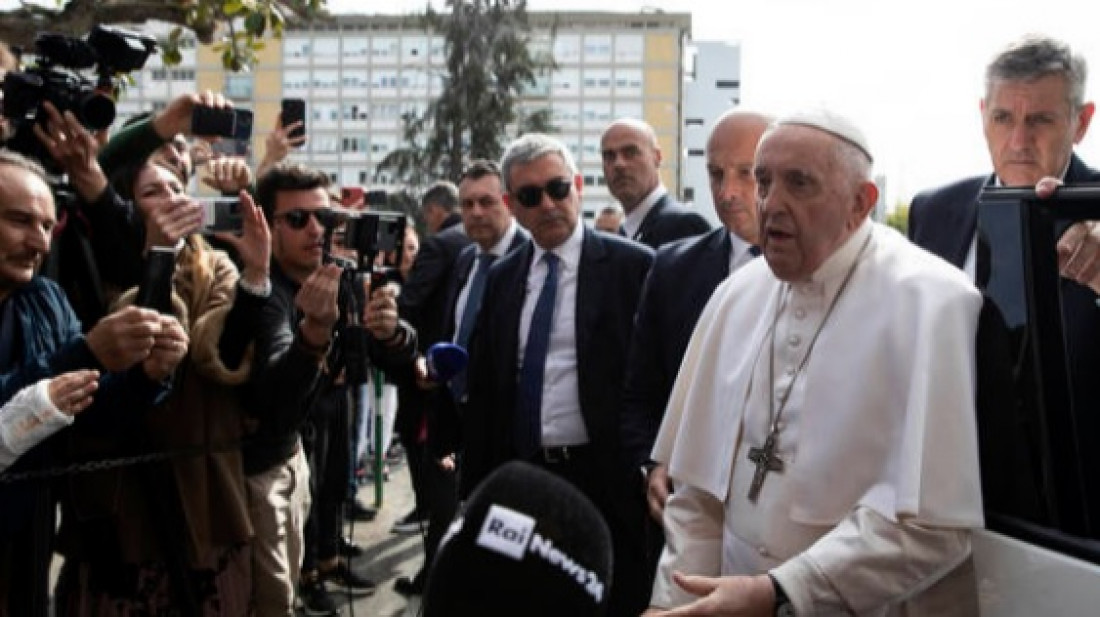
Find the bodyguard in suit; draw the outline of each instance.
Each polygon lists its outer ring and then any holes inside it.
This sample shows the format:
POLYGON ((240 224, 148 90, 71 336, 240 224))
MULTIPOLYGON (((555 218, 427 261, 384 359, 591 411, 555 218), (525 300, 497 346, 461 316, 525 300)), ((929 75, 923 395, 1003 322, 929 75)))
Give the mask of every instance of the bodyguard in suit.
MULTIPOLYGON (((518 226, 504 201, 503 183, 498 165, 494 161, 476 160, 467 165, 458 187, 458 199, 463 228, 472 242, 460 251, 448 282, 442 306, 441 340, 452 342, 467 349, 484 290, 489 267, 498 259, 528 240, 528 234, 518 226)), ((429 512, 428 532, 424 539, 425 557, 423 567, 413 579, 402 577, 395 582, 395 589, 405 595, 422 593, 429 568, 445 531, 454 517, 456 506, 456 454, 460 442, 459 406, 466 402, 466 377, 464 373, 456 376, 450 384, 427 384, 424 396, 428 437, 423 468, 424 494, 429 512)))
POLYGON ((627 469, 621 452, 619 434, 623 381, 634 312, 653 253, 647 247, 588 228, 580 222, 582 180, 570 152, 559 140, 543 134, 528 134, 510 144, 501 163, 509 209, 533 238, 497 262, 490 271, 478 319, 468 377, 469 393, 464 419, 464 456, 459 495, 466 495, 494 469, 509 460, 522 459, 542 467, 573 483, 597 505, 613 533, 615 571, 611 592, 611 615, 638 615, 648 602, 642 565, 641 512, 643 503, 635 490, 637 470, 627 469))
MULTIPOLYGON (((981 289, 988 278, 989 261, 984 242, 977 235, 978 197, 985 186, 1036 187, 1040 195, 1049 195, 1058 184, 1076 184, 1100 181, 1100 174, 1075 155, 1072 148, 1084 137, 1096 107, 1085 99, 1086 61, 1059 40, 1032 36, 1014 42, 996 56, 986 69, 985 94, 980 106, 985 136, 994 170, 992 175, 972 177, 918 194, 911 203, 908 235, 917 244, 967 271, 981 289)), ((1033 419, 1014 415, 1018 410, 1011 392, 1012 375, 1006 340, 997 336, 1004 329, 988 327, 1000 317, 989 302, 982 310, 978 339, 978 412, 981 416, 982 467, 1013 465, 1019 472, 998 475, 1017 479, 1000 486, 982 486, 986 506, 1041 519, 1041 508, 1036 504, 1035 471, 1029 460, 1030 437, 1038 433, 1033 419)), ((1068 226, 1058 242, 1062 303, 1070 375, 1078 411, 1078 429, 1083 434, 1100 435, 1100 317, 1095 304, 1100 286, 1097 255, 1100 250, 1100 227, 1091 222, 1068 226)), ((1082 453, 1089 468, 1100 468, 1100 451, 1093 447, 1082 453)), ((1100 508, 1100 495, 1091 495, 1090 507, 1100 508)))
MULTIPOLYGON (((431 234, 422 244, 398 299, 400 316, 411 324, 417 331, 421 354, 431 345, 442 340, 441 324, 446 290, 458 253, 471 242, 461 224, 461 218, 457 210, 458 189, 452 182, 440 181, 430 186, 421 198, 421 212, 431 234)), ((416 385, 411 371, 393 376, 399 387, 399 401, 395 429, 405 450, 416 501, 415 509, 397 521, 395 531, 418 531, 427 520, 426 503, 422 473, 429 461, 425 461, 423 444, 418 440, 425 407, 423 393, 416 385)))
POLYGON ((601 150, 604 175, 611 194, 619 201, 626 213, 623 225, 626 236, 655 249, 668 242, 709 232, 710 225, 705 218, 681 205, 671 196, 661 182, 659 172, 662 155, 655 132, 650 125, 638 119, 620 119, 613 122, 605 131, 601 139, 601 150))
POLYGON ((702 236, 683 239, 663 246, 658 250, 643 290, 637 313, 627 368, 622 434, 623 446, 630 466, 643 471, 639 492, 645 494, 652 519, 647 522, 647 574, 652 577, 664 543, 661 528, 664 506, 671 488, 665 467, 652 462, 650 456, 681 362, 698 318, 716 287, 732 272, 756 256, 759 233, 753 167, 755 147, 773 119, 758 113, 732 110, 716 119, 706 146, 707 167, 713 204, 723 226, 702 236))
MULTIPOLYGON (((706 146, 707 166, 711 192, 716 212, 724 226, 704 235, 674 242, 659 249, 647 278, 637 313, 628 363, 623 421, 623 445, 630 465, 636 469, 646 467, 681 362, 697 320, 715 288, 732 272, 756 256, 759 232, 755 195, 756 185, 752 171, 756 145, 772 119, 756 112, 730 111, 717 118, 706 146)), ((667 478, 662 469, 648 468, 651 478, 663 478, 649 493, 650 511, 659 523, 667 493, 667 478)))

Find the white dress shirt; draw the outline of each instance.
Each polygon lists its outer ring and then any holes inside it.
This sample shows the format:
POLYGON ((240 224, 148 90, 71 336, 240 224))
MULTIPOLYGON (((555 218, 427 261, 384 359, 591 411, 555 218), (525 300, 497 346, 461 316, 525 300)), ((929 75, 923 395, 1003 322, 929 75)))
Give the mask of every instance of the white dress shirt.
POLYGON ((661 183, 637 205, 635 209, 627 214, 623 222, 623 227, 627 237, 635 240, 642 223, 649 212, 656 203, 667 194, 667 190, 661 183))
MULTIPOLYGON (((551 251, 559 257, 558 283, 544 375, 541 411, 541 446, 549 447, 587 444, 589 439, 580 408, 576 336, 576 303, 579 266, 583 241, 584 226, 578 223, 566 241, 551 251)), ((548 271, 542 256, 547 252, 535 243, 533 259, 527 277, 524 303, 521 314, 517 360, 517 374, 522 365, 529 331, 537 300, 548 271)))
MULTIPOLYGON (((454 315, 454 325, 452 342, 456 342, 462 322, 469 293, 478 265, 478 260, 484 252, 481 246, 475 243, 475 257, 469 274, 456 300, 454 315)), ((516 234, 517 224, 513 218, 509 227, 498 243, 489 250, 490 254, 494 255, 498 258, 506 254, 516 234)))

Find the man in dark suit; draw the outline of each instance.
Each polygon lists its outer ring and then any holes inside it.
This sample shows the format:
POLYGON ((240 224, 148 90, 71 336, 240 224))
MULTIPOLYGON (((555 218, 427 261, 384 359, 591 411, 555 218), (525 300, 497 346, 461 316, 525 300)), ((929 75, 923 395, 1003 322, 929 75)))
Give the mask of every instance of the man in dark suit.
POLYGON ((650 455, 678 371, 696 322, 715 288, 731 273, 756 256, 759 232, 755 195, 756 185, 752 170, 756 146, 772 119, 757 113, 732 110, 717 118, 706 146, 707 166, 711 193, 716 212, 723 226, 707 234, 670 243, 659 249, 647 278, 637 313, 627 369, 622 427, 623 448, 630 466, 645 472, 642 490, 646 495, 651 516, 647 535, 648 561, 647 574, 652 575, 664 544, 660 526, 670 487, 666 469, 650 461, 650 455))
POLYGON ((612 123, 601 136, 601 149, 604 175, 611 194, 619 201, 626 213, 623 225, 627 237, 656 249, 668 242, 705 233, 711 229, 705 218, 681 205, 670 195, 660 180, 659 169, 662 157, 656 134, 650 125, 638 119, 619 119, 612 123))
MULTIPOLYGON (((733 271, 754 257, 759 234, 755 194, 756 186, 752 171, 755 147, 772 120, 758 113, 730 110, 716 121, 707 144, 707 165, 713 203, 723 227, 701 236, 681 240, 659 248, 647 279, 637 313, 627 372, 623 421, 623 446, 631 466, 641 468, 647 463, 671 390, 696 322, 715 288, 733 271)), ((661 469, 650 468, 651 479, 664 478, 650 490, 650 510, 659 522, 667 494, 667 477, 661 469)))
MULTIPOLYGON (((483 267, 482 278, 486 276, 489 265, 529 239, 528 234, 518 226, 504 202, 502 181, 499 168, 495 162, 477 159, 466 168, 458 186, 458 199, 463 229, 472 242, 460 251, 445 286, 446 290, 441 308, 440 339, 468 348, 471 327, 476 316, 485 282, 476 283, 478 268, 483 267)), ((395 590, 405 595, 422 593, 429 568, 443 535, 454 516, 456 508, 455 456, 460 438, 458 406, 465 398, 465 373, 456 377, 453 384, 427 384, 423 395, 427 426, 427 440, 422 476, 429 517, 427 534, 424 539, 425 557, 423 567, 414 578, 400 577, 395 583, 395 590)))
MULTIPOLYGON (((915 243, 965 270, 982 288, 988 278, 989 260, 977 233, 978 199, 985 186, 1036 187, 1040 195, 1049 195, 1058 184, 1076 184, 1100 181, 1100 173, 1088 167, 1072 151, 1085 135, 1094 112, 1094 103, 1084 101, 1086 67, 1084 58, 1059 41, 1043 37, 1027 37, 1010 45, 995 57, 986 70, 986 90, 981 105, 984 132, 994 168, 993 175, 972 177, 921 193, 912 200, 908 234, 915 243)), ((1036 502, 1035 473, 1027 459, 1036 429, 1026 417, 1015 417, 1016 403, 1011 392, 1012 375, 1006 353, 993 352, 1006 344, 989 325, 999 318, 995 308, 989 303, 983 308, 978 343, 978 411, 981 418, 982 467, 1016 465, 1021 472, 997 475, 1015 480, 997 486, 983 485, 986 506, 1030 517, 1041 516, 1036 502)), ((1095 379, 1100 365, 1100 319, 1095 306, 1100 285, 1096 267, 1100 238, 1100 227, 1079 222, 1065 230, 1058 243, 1065 338, 1076 407, 1087 412, 1078 414, 1078 430, 1091 435, 1100 434, 1100 383, 1095 379)), ((1100 452, 1094 448, 1083 454, 1090 469, 1100 467, 1100 452)), ((1100 508, 1100 495, 1091 497, 1091 503, 1100 508)))
POLYGON ((633 316, 653 253, 646 247, 588 228, 579 222, 582 181, 569 150, 554 137, 530 133, 511 143, 501 162, 509 209, 533 238, 496 263, 490 271, 476 329, 468 377, 469 395, 464 418, 464 456, 459 495, 466 495, 494 469, 509 460, 522 459, 542 467, 568 480, 594 501, 613 532, 615 575, 611 588, 611 615, 638 615, 646 605, 641 534, 642 499, 627 486, 638 473, 624 465, 619 436, 622 387, 633 316))
MULTIPOLYGON (((431 234, 422 244, 398 300, 400 316, 411 324, 417 332, 421 355, 433 344, 442 340, 441 323, 447 285, 459 252, 471 242, 461 224, 462 220, 457 210, 459 189, 451 182, 441 181, 432 185, 421 198, 421 212, 431 234)), ((415 497, 415 508, 395 523, 394 531, 402 533, 415 533, 425 525, 428 517, 422 472, 430 461, 424 460, 424 447, 419 438, 424 416, 425 404, 423 391, 416 386, 410 370, 404 374, 393 375, 399 386, 399 401, 394 428, 406 453, 406 459, 415 497)))

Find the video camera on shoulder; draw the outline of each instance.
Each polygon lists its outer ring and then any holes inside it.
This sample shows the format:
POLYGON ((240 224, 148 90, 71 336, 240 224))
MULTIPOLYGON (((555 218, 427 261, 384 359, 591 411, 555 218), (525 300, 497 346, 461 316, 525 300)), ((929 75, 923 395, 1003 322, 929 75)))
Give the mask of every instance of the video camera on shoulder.
POLYGON ((3 94, 3 114, 12 126, 13 134, 6 147, 37 160, 51 173, 58 173, 58 167, 33 132, 34 123, 44 125, 49 120, 42 103, 49 101, 62 113, 70 110, 86 128, 93 131, 109 128, 117 115, 114 100, 115 76, 142 68, 157 46, 154 38, 119 28, 96 25, 84 40, 46 31, 38 34, 34 43, 35 64, 20 71, 7 72, 1 86, 3 94), (94 68, 97 78, 94 82, 80 72, 94 68))

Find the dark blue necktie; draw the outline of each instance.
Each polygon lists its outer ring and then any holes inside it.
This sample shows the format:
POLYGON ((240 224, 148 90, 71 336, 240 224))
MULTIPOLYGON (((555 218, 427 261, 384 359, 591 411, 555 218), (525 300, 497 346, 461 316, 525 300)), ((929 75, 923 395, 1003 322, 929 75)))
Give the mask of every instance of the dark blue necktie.
POLYGON ((455 342, 463 348, 467 348, 480 306, 486 283, 488 271, 496 256, 490 253, 483 253, 477 256, 477 264, 468 293, 462 318, 455 342))
POLYGON ((761 249, 755 245, 750 245, 748 251, 751 256, 754 257, 760 256, 762 253, 761 249))
POLYGON ((547 274, 535 306, 527 338, 522 367, 520 371, 516 415, 514 422, 514 441, 517 454, 523 458, 530 458, 541 444, 541 409, 544 372, 558 281, 558 268, 560 257, 547 251, 543 258, 547 267, 547 274))
MULTIPOLYGON (((470 339, 484 293, 488 271, 496 256, 490 253, 483 253, 477 256, 477 265, 470 286, 455 343, 468 351, 470 339)), ((464 402, 467 391, 467 377, 466 370, 462 370, 452 378, 450 384, 453 397, 458 402, 464 402)))

